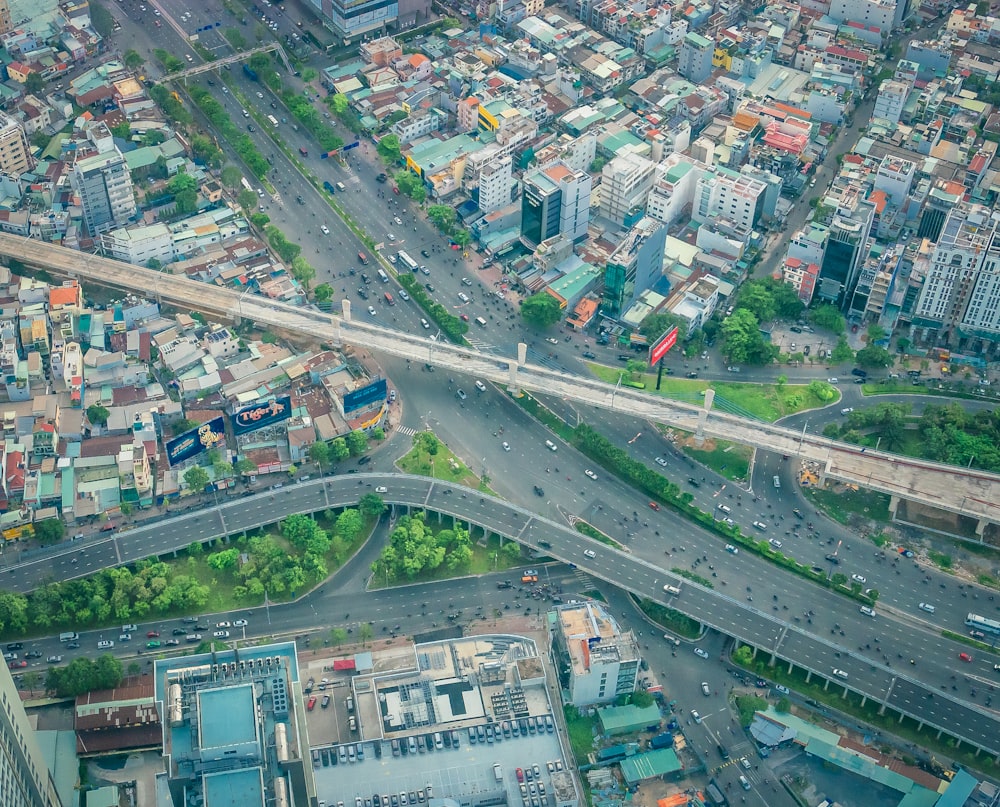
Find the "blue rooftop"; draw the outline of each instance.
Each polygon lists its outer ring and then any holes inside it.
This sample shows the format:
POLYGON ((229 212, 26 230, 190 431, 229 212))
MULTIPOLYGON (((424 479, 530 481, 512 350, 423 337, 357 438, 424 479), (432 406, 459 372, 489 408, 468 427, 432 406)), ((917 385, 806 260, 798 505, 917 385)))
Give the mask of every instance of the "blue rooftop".
POLYGON ((264 788, 261 767, 235 771, 230 771, 206 775, 204 781, 205 807, 248 807, 248 805, 264 804, 264 788))
POLYGON ((198 694, 199 704, 200 743, 203 754, 214 748, 228 748, 240 744, 256 741, 254 697, 253 684, 240 685, 204 690, 198 694))

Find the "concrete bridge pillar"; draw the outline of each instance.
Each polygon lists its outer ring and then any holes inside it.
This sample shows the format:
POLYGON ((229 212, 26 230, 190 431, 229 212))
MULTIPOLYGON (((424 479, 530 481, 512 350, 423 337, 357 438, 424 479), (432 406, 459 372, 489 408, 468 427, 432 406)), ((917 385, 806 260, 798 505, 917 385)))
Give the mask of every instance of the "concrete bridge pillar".
POLYGON ((698 412, 698 421, 695 436, 695 444, 700 447, 704 442, 704 428, 708 415, 711 410, 714 399, 715 392, 711 387, 705 390, 704 403, 704 408, 698 412))
POLYGON ((977 522, 976 529, 976 534, 981 537, 983 536, 986 528, 991 522, 986 519, 981 519, 977 522))
POLYGON ((342 317, 344 321, 349 322, 351 321, 351 300, 345 297, 342 301, 342 317))
POLYGON ((527 344, 520 341, 517 345, 517 356, 516 361, 510 362, 508 366, 509 375, 508 384, 508 392, 515 397, 520 397, 521 391, 518 385, 517 371, 519 366, 526 363, 527 344))
POLYGON ((900 497, 895 494, 890 495, 889 509, 888 507, 891 516, 894 520, 896 518, 897 510, 900 503, 900 497))

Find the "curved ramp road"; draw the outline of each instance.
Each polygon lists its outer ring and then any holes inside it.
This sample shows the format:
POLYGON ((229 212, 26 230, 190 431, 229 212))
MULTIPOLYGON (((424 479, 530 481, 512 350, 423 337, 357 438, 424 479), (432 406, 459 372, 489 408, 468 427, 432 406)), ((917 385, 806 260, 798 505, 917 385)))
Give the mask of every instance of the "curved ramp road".
POLYGON ((228 320, 248 319, 293 333, 341 344, 352 344, 421 362, 429 363, 519 389, 563 397, 569 400, 605 408, 691 430, 700 429, 708 435, 818 462, 825 476, 978 519, 981 526, 1000 521, 1000 476, 845 445, 822 437, 664 399, 629 388, 618 388, 598 381, 418 337, 373 324, 349 319, 349 304, 344 318, 251 296, 49 244, 0 233, 0 254, 90 283, 131 290, 140 289, 159 300, 228 320))
MULTIPOLYGON (((805 580, 786 576, 784 600, 790 611, 746 598, 734 582, 727 591, 709 590, 677 577, 648 560, 616 550, 524 508, 472 490, 423 477, 392 474, 353 474, 316 479, 226 501, 217 508, 176 516, 106 538, 60 546, 4 572, 4 588, 26 592, 50 579, 69 579, 146 557, 182 550, 191 543, 264 526, 290 514, 355 505, 361 495, 383 485, 388 490, 382 497, 394 506, 421 508, 453 516, 537 549, 545 540, 544 554, 578 566, 591 575, 684 612, 703 623, 774 656, 778 664, 792 663, 830 679, 834 667, 848 671, 847 680, 833 678, 828 686, 835 690, 853 690, 991 753, 1000 754, 1000 719, 997 713, 961 699, 964 692, 941 691, 940 686, 956 670, 984 688, 995 679, 992 658, 980 653, 971 665, 956 661, 960 646, 945 640, 915 620, 897 621, 881 615, 875 620, 859 613, 856 602, 828 595, 814 625, 787 620, 815 606, 817 588, 805 580), (877 653, 853 649, 875 630, 882 636, 877 653), (919 664, 912 666, 906 660, 919 647, 919 664), (682 590, 678 597, 662 589, 667 584, 682 590), (890 655, 890 664, 883 663, 881 651, 890 655)), ((774 566, 743 552, 739 557, 745 580, 761 580, 776 573, 774 566)), ((652 516, 669 520, 670 514, 652 516)))

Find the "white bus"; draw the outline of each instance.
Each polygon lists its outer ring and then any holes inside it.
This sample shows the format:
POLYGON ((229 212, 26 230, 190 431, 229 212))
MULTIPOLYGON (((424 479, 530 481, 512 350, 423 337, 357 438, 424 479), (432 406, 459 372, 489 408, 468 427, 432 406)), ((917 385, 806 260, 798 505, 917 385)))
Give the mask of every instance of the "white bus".
POLYGON ((278 120, 272 115, 268 115, 267 118, 273 127, 277 128, 278 126, 278 120))
POLYGON ((397 254, 398 261, 408 270, 412 272, 416 272, 418 268, 418 264, 404 251, 400 250, 397 254))

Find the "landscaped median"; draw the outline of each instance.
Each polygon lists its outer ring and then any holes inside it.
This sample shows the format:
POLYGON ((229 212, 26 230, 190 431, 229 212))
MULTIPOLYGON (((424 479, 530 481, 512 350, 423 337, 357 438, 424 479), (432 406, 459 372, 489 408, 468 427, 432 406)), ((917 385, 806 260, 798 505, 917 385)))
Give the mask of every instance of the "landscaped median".
POLYGON ((457 344, 465 344, 464 334, 468 331, 468 325, 458 317, 448 312, 444 306, 430 298, 413 274, 397 273, 397 279, 400 284, 411 296, 414 300, 440 328, 447 338, 457 344))

